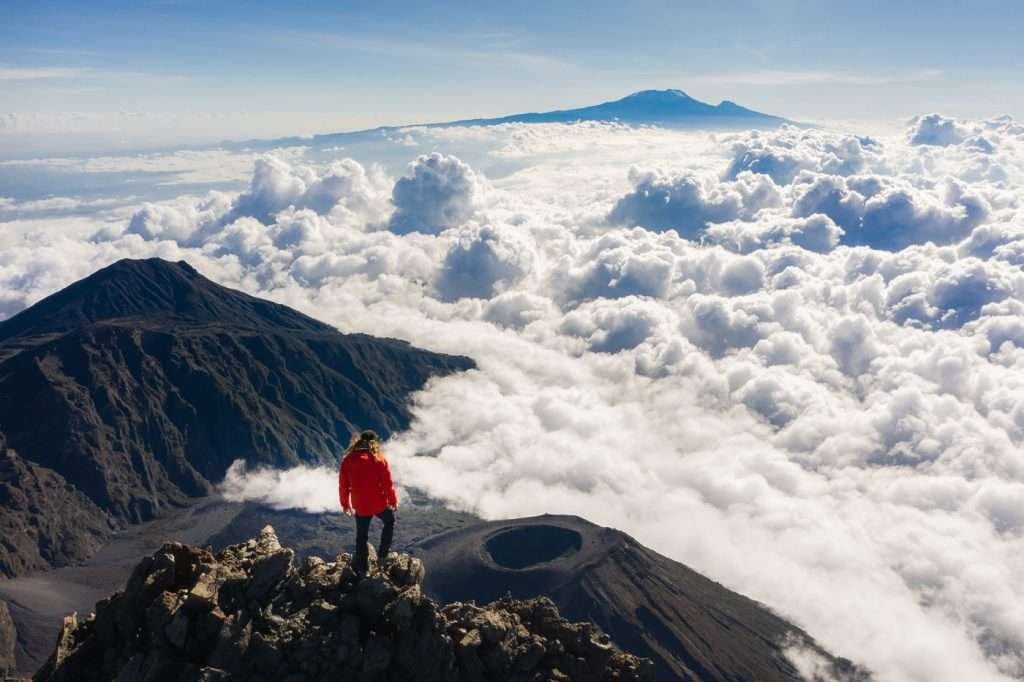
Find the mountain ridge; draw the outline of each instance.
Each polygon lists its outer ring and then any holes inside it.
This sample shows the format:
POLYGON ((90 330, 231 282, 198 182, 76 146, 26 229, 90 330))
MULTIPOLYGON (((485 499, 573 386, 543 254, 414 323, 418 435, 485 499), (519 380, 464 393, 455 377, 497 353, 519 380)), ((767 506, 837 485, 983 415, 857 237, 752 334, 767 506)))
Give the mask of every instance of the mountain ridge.
POLYGON ((619 120, 623 122, 654 123, 658 122, 667 123, 682 121, 688 118, 739 118, 784 123, 785 119, 749 109, 725 99, 717 105, 712 105, 693 98, 681 90, 675 89, 660 90, 640 90, 617 100, 612 100, 595 105, 542 112, 521 113, 498 117, 466 119, 445 123, 430 124, 426 127, 438 127, 464 125, 492 125, 504 123, 524 122, 529 123, 619 120))
POLYGON ((511 123, 571 123, 579 121, 596 121, 619 122, 636 125, 665 125, 671 127, 737 128, 741 127, 770 128, 793 122, 785 118, 752 110, 729 100, 713 105, 700 101, 677 89, 641 90, 621 98, 593 105, 540 112, 525 112, 494 117, 479 117, 438 122, 378 126, 373 128, 315 134, 310 137, 293 137, 231 141, 223 141, 221 146, 236 147, 325 144, 373 135, 392 133, 407 128, 440 128, 464 126, 487 126, 511 123))

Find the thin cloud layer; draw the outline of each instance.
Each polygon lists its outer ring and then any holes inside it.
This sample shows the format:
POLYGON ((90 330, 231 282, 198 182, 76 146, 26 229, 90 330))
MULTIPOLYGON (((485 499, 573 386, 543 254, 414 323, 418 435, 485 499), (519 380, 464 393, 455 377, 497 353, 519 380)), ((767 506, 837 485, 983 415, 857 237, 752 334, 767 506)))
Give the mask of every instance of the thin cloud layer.
MULTIPOLYGON (((416 397, 413 428, 387 443, 397 479, 451 505, 493 518, 562 511, 621 528, 658 550, 772 606, 838 653, 866 664, 884 681, 1024 679, 1024 385, 1024 128, 1007 118, 946 123, 921 118, 900 134, 873 138, 821 129, 711 135, 595 124, 411 130, 398 142, 447 150, 417 157, 398 178, 350 159, 330 162, 275 156, 257 161, 249 188, 237 194, 217 192, 50 223, 19 216, 0 235, 0 314, 9 314, 116 257, 153 255, 188 260, 218 281, 281 301, 349 330, 396 336, 430 348, 474 356, 480 370, 434 382, 416 397)), ((235 467, 224 485, 231 496, 318 511, 331 510, 334 471, 247 472, 235 467)), ((794 649, 791 658, 813 673, 815 660, 794 649)))

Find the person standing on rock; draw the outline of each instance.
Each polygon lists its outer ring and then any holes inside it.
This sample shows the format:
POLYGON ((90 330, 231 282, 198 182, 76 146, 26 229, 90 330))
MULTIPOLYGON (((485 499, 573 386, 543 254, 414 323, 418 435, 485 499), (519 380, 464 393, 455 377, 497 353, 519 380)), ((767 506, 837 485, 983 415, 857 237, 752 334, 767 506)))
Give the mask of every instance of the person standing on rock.
POLYGON ((340 465, 339 482, 339 494, 341 506, 347 515, 355 514, 356 526, 356 548, 354 567, 357 572, 366 573, 368 569, 368 541, 369 527, 374 515, 383 522, 378 554, 379 561, 383 562, 387 557, 391 545, 398 503, 389 465, 382 451, 379 437, 373 430, 367 430, 353 436, 340 465))

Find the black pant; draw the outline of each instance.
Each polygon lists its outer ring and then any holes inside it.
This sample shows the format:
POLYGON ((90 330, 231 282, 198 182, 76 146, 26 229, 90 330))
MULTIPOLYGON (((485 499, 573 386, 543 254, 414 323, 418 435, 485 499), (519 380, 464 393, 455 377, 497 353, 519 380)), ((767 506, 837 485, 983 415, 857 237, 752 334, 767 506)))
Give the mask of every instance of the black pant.
MULTIPOLYGON (((365 571, 368 567, 368 537, 370 523, 373 517, 356 515, 356 550, 354 564, 356 569, 365 571)), ((383 523, 378 553, 378 560, 381 561, 386 558, 392 542, 395 517, 393 510, 387 509, 376 515, 383 523)))

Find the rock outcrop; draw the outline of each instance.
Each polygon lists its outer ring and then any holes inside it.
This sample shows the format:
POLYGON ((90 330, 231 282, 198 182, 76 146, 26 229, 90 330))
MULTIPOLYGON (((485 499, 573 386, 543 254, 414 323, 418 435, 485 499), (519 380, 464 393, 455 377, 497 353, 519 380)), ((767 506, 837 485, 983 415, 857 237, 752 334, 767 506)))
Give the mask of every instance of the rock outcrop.
POLYGON ((67 616, 51 659, 33 678, 38 682, 115 680, 271 680, 289 682, 308 680, 577 680, 654 680, 653 663, 619 651, 594 624, 566 622, 551 601, 543 597, 522 600, 506 597, 485 606, 457 602, 442 606, 422 594, 420 587, 426 571, 418 558, 393 554, 381 565, 372 557, 370 575, 359 578, 350 566, 351 557, 343 553, 330 562, 311 556, 296 570, 291 549, 281 547, 269 525, 258 537, 217 553, 180 544, 168 544, 138 565, 123 591, 97 604, 95 614, 67 616))

